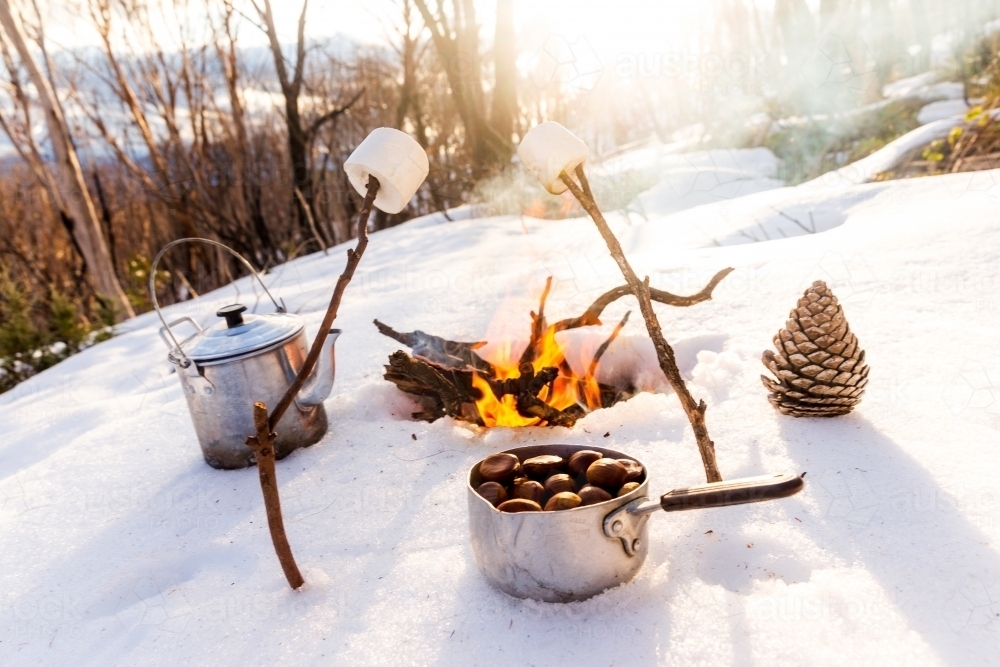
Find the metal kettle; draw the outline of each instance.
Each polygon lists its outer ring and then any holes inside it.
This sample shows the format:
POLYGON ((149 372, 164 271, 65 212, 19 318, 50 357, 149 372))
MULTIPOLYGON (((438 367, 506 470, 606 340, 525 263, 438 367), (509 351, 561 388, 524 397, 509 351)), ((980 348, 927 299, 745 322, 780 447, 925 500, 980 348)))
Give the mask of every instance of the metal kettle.
MULTIPOLYGON (((255 432, 252 410, 255 400, 272 406, 280 400, 302 366, 309 349, 303 318, 287 312, 274 298, 247 260, 223 244, 205 239, 180 239, 165 246, 155 258, 150 271, 150 292, 153 304, 163 324, 160 334, 170 350, 168 359, 176 368, 205 460, 212 467, 223 469, 243 468, 255 464, 253 453, 244 441, 255 432), (276 312, 262 315, 246 313, 247 307, 238 303, 223 307, 215 313, 222 320, 204 329, 190 317, 183 317, 168 323, 158 305, 153 284, 157 264, 166 250, 177 244, 192 240, 224 248, 238 258, 257 280, 276 307, 276 312), (193 326, 196 332, 179 342, 172 329, 185 321, 193 326)), ((322 403, 331 394, 335 376, 334 346, 341 330, 331 329, 318 363, 297 396, 276 426, 275 455, 279 460, 300 447, 308 446, 320 440, 328 430, 328 419, 322 403)))

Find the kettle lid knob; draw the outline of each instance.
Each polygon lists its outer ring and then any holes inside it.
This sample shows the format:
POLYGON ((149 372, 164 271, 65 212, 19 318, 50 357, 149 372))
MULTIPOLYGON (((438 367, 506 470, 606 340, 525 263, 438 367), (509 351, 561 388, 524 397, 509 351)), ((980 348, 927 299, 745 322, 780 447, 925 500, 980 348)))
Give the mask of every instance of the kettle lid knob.
POLYGON ((237 303, 225 306, 219 309, 215 314, 219 317, 225 317, 228 329, 235 328, 244 324, 242 313, 248 309, 245 305, 237 303))

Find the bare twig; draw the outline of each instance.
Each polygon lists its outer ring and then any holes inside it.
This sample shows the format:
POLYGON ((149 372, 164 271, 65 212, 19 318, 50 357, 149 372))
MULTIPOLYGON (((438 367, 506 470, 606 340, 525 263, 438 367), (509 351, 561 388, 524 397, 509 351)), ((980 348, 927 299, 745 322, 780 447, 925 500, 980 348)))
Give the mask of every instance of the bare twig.
POLYGON ((625 315, 606 340, 598 347, 588 368, 587 375, 591 377, 596 377, 596 371, 600 360, 610 345, 617 337, 627 322, 630 315, 631 311, 627 311, 625 315))
POLYGON ((367 88, 362 88, 353 98, 343 105, 335 108, 325 113, 316 119, 309 127, 306 132, 307 137, 312 138, 321 127, 325 123, 336 118, 350 110, 353 105, 365 94, 367 88))
POLYGON ((328 255, 328 249, 325 241, 318 231, 313 214, 305 198, 300 189, 296 186, 294 189, 295 196, 299 201, 303 208, 311 231, 315 240, 320 246, 324 253, 328 255))
POLYGON ((708 482, 722 481, 722 477, 717 466, 714 445, 709 436, 705 422, 706 404, 702 401, 696 403, 689 391, 679 371, 673 350, 663 335, 652 302, 647 278, 641 282, 626 258, 623 250, 596 204, 582 165, 575 170, 580 183, 576 183, 564 172, 560 174, 561 179, 592 218, 633 293, 638 298, 640 309, 656 351, 660 367, 680 400, 694 431, 708 482))
POLYGON ((523 363, 532 361, 535 357, 536 349, 540 343, 546 331, 546 322, 544 312, 545 306, 552 284, 552 276, 549 276, 540 298, 538 313, 531 312, 532 324, 530 339, 518 363, 523 363))
POLYGON ((379 187, 379 181, 373 176, 369 176, 366 195, 359 214, 357 230, 357 246, 347 251, 348 260, 344 270, 338 280, 326 314, 322 322, 318 333, 302 367, 270 416, 270 426, 273 430, 300 390, 303 385, 314 369, 336 316, 344 293, 355 272, 368 243, 367 226, 372 206, 379 187))
MULTIPOLYGON (((601 324, 600 316, 605 308, 618 299, 634 293, 631 285, 622 285, 611 290, 602 295, 579 317, 562 320, 553 325, 557 331, 601 324)), ((651 300, 668 305, 683 307, 694 305, 711 299, 715 287, 734 269, 730 267, 719 271, 702 290, 695 294, 688 296, 681 296, 650 287, 649 292, 651 300)))
MULTIPOLYGON (((606 307, 615 301, 634 292, 629 285, 622 285, 611 290, 598 297, 588 309, 579 316, 558 321, 550 327, 556 333, 571 329, 602 324, 600 317, 606 307)), ((681 296, 653 288, 649 289, 650 297, 653 301, 679 307, 686 307, 711 299, 715 287, 734 269, 730 267, 719 271, 700 292, 689 296, 681 296)), ((533 323, 530 341, 519 359, 520 363, 534 360, 538 353, 538 347, 545 332, 550 328, 544 317, 544 308, 551 284, 551 276, 542 295, 538 315, 531 313, 533 323)))
POLYGON ((276 436, 269 428, 266 404, 259 402, 254 402, 254 420, 257 436, 247 436, 246 443, 254 452, 257 464, 268 524, 273 544, 280 564, 291 588, 297 589, 305 583, 294 559, 283 524, 275 467, 275 456, 273 440, 276 436))
MULTIPOLYGON (((811 234, 816 233, 813 222, 813 229, 810 229, 797 219, 782 211, 772 206, 770 208, 781 216, 794 223, 807 233, 811 234)), ((810 218, 812 220, 812 212, 809 212, 810 218)), ((761 225, 762 231, 764 227, 761 225)), ((759 220, 757 225, 760 225, 759 220)))

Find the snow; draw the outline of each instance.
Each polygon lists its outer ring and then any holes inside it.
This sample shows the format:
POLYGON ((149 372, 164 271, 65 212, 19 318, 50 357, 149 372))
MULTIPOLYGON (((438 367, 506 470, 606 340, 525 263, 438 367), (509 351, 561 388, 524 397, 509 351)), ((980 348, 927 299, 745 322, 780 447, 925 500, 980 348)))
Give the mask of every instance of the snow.
POLYGON ((913 150, 925 146, 934 140, 946 138, 952 129, 964 122, 963 117, 949 117, 922 125, 900 137, 868 156, 822 176, 817 180, 825 182, 840 181, 850 184, 859 184, 867 182, 883 172, 892 170, 913 150))
POLYGON ((646 215, 667 215, 704 204, 728 201, 754 193, 781 187, 784 183, 776 178, 778 171, 778 160, 771 151, 765 148, 733 150, 714 150, 661 156, 656 162, 642 164, 648 174, 652 165, 659 178, 657 184, 638 198, 637 208, 646 215))
POLYGON ((947 100, 962 99, 964 95, 964 87, 962 83, 950 81, 935 82, 938 75, 936 71, 932 70, 914 76, 898 80, 886 85, 882 89, 883 96, 888 99, 897 100, 914 99, 929 100, 947 100))
MULTIPOLYGON (((446 419, 430 424, 409 420, 412 402, 381 378, 382 366, 398 344, 377 334, 372 319, 461 340, 494 339, 504 329, 523 335, 546 276, 554 275, 549 317, 577 314, 604 290, 624 282, 589 219, 546 221, 514 216, 416 222, 375 234, 341 308, 337 382, 327 406, 332 428, 324 440, 277 463, 289 541, 309 583, 300 593, 288 590, 271 547, 255 470, 216 471, 203 463, 179 383, 170 372, 155 315, 145 314, 122 326, 116 339, 92 347, 0 396, 0 536, 0 665, 347 664, 737 664, 995 664, 1000 630, 1000 460, 994 450, 1000 423, 1000 339, 995 268, 1000 257, 999 170, 865 185, 836 175, 792 188, 775 188, 690 208, 674 214, 651 203, 675 174, 668 170, 648 196, 648 221, 618 213, 607 216, 634 265, 654 286, 680 293, 696 292, 718 268, 735 267, 709 301, 687 309, 657 308, 693 392, 708 403, 707 419, 725 477, 808 471, 805 491, 794 497, 769 503, 651 517, 649 558, 635 580, 583 603, 560 605, 512 599, 488 587, 473 563, 468 541, 464 478, 470 466, 488 453, 528 443, 563 442, 603 445, 630 452, 648 465, 654 494, 704 480, 693 436, 675 397, 661 390, 587 416, 572 429, 481 430, 446 419), (855 413, 832 421, 780 417, 766 402, 760 358, 804 288, 819 278, 836 292, 873 368, 868 393, 855 413)), ((342 247, 275 268, 265 280, 315 330, 345 256, 342 247)), ((656 377, 637 311, 609 353, 607 372, 656 377)), ((168 310, 210 323, 217 308, 238 299, 266 313, 266 299, 245 280, 168 310)), ((585 342, 601 338, 634 302, 610 306, 599 331, 576 334, 585 342)), ((688 173, 720 175, 719 162, 698 157, 688 173)), ((734 163, 754 165, 758 157, 730 154, 734 163)))
POLYGON ((957 116, 962 118, 968 112, 969 106, 961 99, 947 99, 933 102, 921 108, 917 116, 917 121, 922 124, 957 116))

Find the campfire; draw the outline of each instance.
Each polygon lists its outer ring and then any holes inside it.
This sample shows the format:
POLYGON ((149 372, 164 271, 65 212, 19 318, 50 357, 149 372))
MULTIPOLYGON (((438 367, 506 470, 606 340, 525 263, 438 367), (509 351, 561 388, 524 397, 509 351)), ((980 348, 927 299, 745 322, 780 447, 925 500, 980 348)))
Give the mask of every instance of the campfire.
MULTIPOLYGON (((488 361, 477 352, 487 345, 487 341, 469 342, 451 341, 422 331, 400 332, 375 319, 375 324, 381 333, 409 347, 412 355, 400 350, 390 356, 384 377, 403 391, 417 398, 423 409, 413 414, 413 418, 431 421, 446 416, 487 427, 572 426, 585 415, 597 409, 610 407, 631 397, 637 390, 632 386, 614 386, 597 381, 597 372, 602 357, 628 321, 628 312, 597 349, 578 373, 568 361, 569 352, 556 334, 574 329, 602 325, 600 317, 607 305, 632 292, 626 284, 602 295, 580 316, 549 323, 545 315, 546 302, 551 289, 551 276, 542 293, 537 313, 532 311, 529 340, 520 355, 516 355, 513 340, 498 341, 488 361)), ((733 269, 724 269, 715 275, 702 291, 692 296, 680 296, 650 288, 651 300, 674 306, 689 306, 710 299, 714 287, 733 269)))

